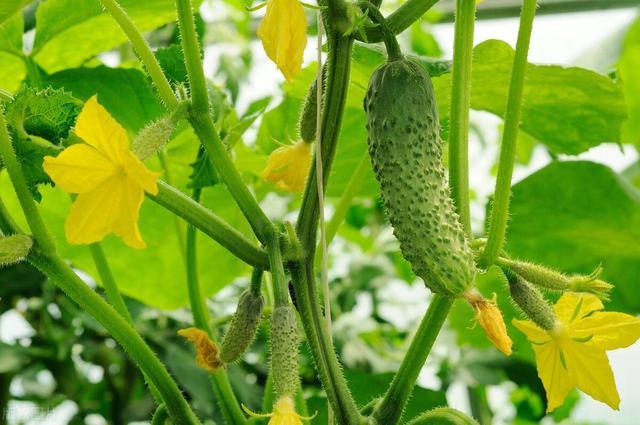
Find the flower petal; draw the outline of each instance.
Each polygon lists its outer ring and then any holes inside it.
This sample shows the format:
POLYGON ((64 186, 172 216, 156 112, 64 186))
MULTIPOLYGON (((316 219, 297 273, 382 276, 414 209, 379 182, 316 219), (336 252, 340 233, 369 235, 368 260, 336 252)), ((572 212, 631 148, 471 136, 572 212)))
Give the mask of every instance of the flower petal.
POLYGON ((584 335, 593 335, 591 342, 593 345, 604 350, 612 350, 629 346, 640 338, 640 319, 627 314, 615 312, 597 312, 573 324, 573 328, 574 332, 584 333, 584 335))
POLYGON ((547 332, 540 328, 531 321, 527 321, 514 319, 512 323, 516 328, 522 332, 527 336, 528 340, 534 344, 540 344, 548 342, 551 338, 547 332))
POLYGON ((151 172, 130 150, 125 157, 124 162, 124 166, 128 177, 141 187, 147 192, 156 195, 158 191, 157 182, 160 173, 151 172))
POLYGON ((292 145, 283 146, 275 150, 269 155, 266 166, 262 173, 263 179, 274 182, 282 190, 297 192, 302 191, 306 182, 311 162, 311 145, 303 141, 300 141, 292 145))
POLYGON ((575 375, 571 369, 567 369, 563 363, 559 346, 554 342, 549 342, 544 344, 532 346, 535 354, 538 374, 544 386, 547 397, 547 412, 551 411, 562 404, 570 390, 576 386, 576 380, 575 375))
POLYGON ((574 371, 577 387, 581 390, 595 399, 605 403, 614 409, 618 409, 620 401, 613 374, 605 351, 591 345, 577 342, 563 343, 563 349, 569 369, 574 371))
POLYGON ((127 133, 102 105, 99 104, 95 95, 86 101, 82 110, 78 117, 75 127, 75 133, 80 137, 88 144, 94 147, 105 155, 115 163, 122 163, 123 153, 129 149, 129 145, 127 133))
POLYGON ((123 174, 116 174, 103 182, 93 190, 79 195, 73 203, 65 224, 66 237, 70 243, 79 244, 88 244, 102 240, 108 233, 115 233, 123 238, 128 245, 138 249, 146 246, 139 233, 137 223, 139 211, 144 195, 142 189, 123 174))
POLYGON ((603 310, 604 306, 600 300, 595 295, 589 294, 581 294, 569 292, 565 292, 555 305, 554 310, 558 319, 568 325, 585 316, 595 311, 603 310))
POLYGON ((303 7, 298 0, 267 0, 266 13, 258 29, 257 33, 262 41, 264 49, 268 56, 279 68, 287 81, 292 80, 301 70, 303 54, 307 41, 306 29, 307 23, 303 7))
POLYGON ((116 172, 116 165, 100 152, 94 148, 85 144, 76 144, 67 148, 56 157, 48 156, 44 158, 43 167, 45 171, 57 185, 66 191, 72 193, 84 193, 93 189, 116 172))

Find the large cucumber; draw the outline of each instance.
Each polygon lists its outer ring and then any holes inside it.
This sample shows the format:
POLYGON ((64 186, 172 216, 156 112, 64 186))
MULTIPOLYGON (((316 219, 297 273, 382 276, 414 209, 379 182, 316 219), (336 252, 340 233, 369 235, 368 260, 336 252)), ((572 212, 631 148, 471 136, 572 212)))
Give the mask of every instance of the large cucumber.
POLYGON ((389 61, 375 70, 370 80, 364 103, 368 118, 367 122, 369 153, 375 174, 380 185, 385 207, 404 256, 411 264, 414 271, 432 292, 460 296, 474 282, 475 270, 474 259, 461 226, 450 195, 442 159, 442 145, 439 136, 439 123, 433 87, 429 76, 420 65, 406 58, 389 61))

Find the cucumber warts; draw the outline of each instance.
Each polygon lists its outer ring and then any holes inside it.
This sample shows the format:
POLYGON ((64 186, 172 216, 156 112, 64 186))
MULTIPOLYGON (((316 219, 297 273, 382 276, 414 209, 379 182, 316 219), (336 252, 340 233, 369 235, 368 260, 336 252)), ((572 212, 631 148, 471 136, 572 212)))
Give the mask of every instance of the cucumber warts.
POLYGON ((411 264, 414 272, 423 279, 427 287, 434 292, 455 296, 461 295, 474 281, 475 270, 474 259, 456 213, 450 196, 442 160, 442 148, 439 136, 439 124, 433 87, 430 78, 420 65, 410 60, 403 58, 389 61, 375 70, 370 80, 364 104, 368 119, 367 124, 369 153, 375 174, 380 186, 385 206, 403 255, 411 264))
POLYGON ((234 314, 230 325, 224 337, 221 349, 220 357, 223 362, 228 363, 234 362, 242 356, 254 338, 262 315, 264 300, 261 294, 256 294, 250 289, 246 289, 240 296, 235 314, 234 314))

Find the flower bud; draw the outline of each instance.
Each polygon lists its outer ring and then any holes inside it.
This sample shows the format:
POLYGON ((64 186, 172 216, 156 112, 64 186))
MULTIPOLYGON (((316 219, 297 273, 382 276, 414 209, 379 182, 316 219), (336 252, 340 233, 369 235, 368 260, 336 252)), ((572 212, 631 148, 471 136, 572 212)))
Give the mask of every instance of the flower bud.
POLYGON ((503 269, 508 281, 510 293, 512 298, 518 307, 522 310, 524 314, 541 328, 547 330, 552 330, 555 325, 556 319, 552 308, 544 298, 538 289, 532 285, 521 276, 507 269, 503 269))
POLYGON ((23 261, 28 254, 33 245, 33 241, 31 237, 27 235, 17 234, 12 235, 0 238, 0 266, 5 266, 14 264, 23 261))
POLYGON ((299 340, 296 312, 290 304, 283 306, 276 306, 271 317, 271 373, 273 374, 275 395, 277 400, 283 397, 293 397, 298 389, 299 383, 298 360, 299 340))
POLYGON ((455 409, 447 407, 439 407, 426 412, 411 420, 407 425, 478 425, 478 422, 465 414, 455 409))
POLYGON ((522 261, 501 258, 498 262, 501 266, 506 267, 526 280, 537 286, 552 290, 590 293, 605 301, 609 301, 609 292, 614 286, 598 278, 602 271, 602 267, 598 267, 590 275, 579 275, 569 276, 544 266, 522 261))
POLYGON ((261 294, 254 294, 250 289, 246 289, 240 296, 237 307, 229 327, 224 337, 221 348, 220 359, 225 363, 231 363, 239 359, 244 353, 254 338, 261 318, 264 304, 264 300, 261 294))

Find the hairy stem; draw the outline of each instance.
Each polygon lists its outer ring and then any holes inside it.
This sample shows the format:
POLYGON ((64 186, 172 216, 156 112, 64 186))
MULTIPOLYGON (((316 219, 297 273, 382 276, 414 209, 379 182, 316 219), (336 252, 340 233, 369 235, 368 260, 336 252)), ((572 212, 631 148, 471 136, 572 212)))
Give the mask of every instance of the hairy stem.
POLYGON ((537 4, 536 0, 524 0, 520 20, 520 24, 516 46, 506 110, 496 186, 490 218, 489 231, 486 246, 480 258, 480 266, 486 268, 493 264, 502 250, 506 233, 512 176, 515 162, 516 149, 521 110, 528 53, 533 23, 537 4))
POLYGON ((118 289, 118 287, 103 250, 100 242, 89 245, 90 251, 99 276, 106 294, 107 299, 114 309, 126 320, 130 323, 133 323, 132 318, 123 298, 118 289))
POLYGON ((0 111, 0 155, 7 170, 30 229, 40 250, 47 255, 55 255, 56 251, 55 244, 38 211, 34 200, 33 199, 10 139, 4 117, 0 111))
POLYGON ((176 0, 182 43, 191 91, 192 102, 189 120, 200 141, 206 150, 212 163, 250 224, 255 234, 262 243, 266 243, 264 232, 271 223, 246 185, 235 167, 227 150, 215 128, 209 109, 208 91, 203 69, 193 16, 191 0, 176 0))
POLYGON ((469 114, 471 94, 471 78, 473 42, 476 4, 476 0, 457 0, 454 42, 454 53, 452 69, 452 84, 450 122, 449 155, 449 182, 451 190, 451 195, 460 218, 461 223, 467 235, 471 235, 471 227, 469 197, 469 174, 468 152, 469 114))
POLYGON ((235 255, 250 265, 264 269, 269 269, 269 263, 266 251, 250 241, 242 234, 208 209, 175 188, 162 181, 158 181, 158 192, 156 196, 146 193, 147 197, 188 222, 219 243, 235 255))
POLYGON ((412 392, 417 378, 427 358, 453 303, 453 299, 443 295, 435 294, 404 358, 401 365, 383 399, 375 409, 372 415, 379 424, 394 424, 398 423, 407 402, 412 392))
POLYGON ((182 393, 163 365, 135 330, 114 309, 92 290, 57 256, 45 256, 36 252, 28 255, 28 261, 46 275, 75 302, 85 311, 101 323, 105 328, 123 347, 144 373, 157 388, 166 404, 167 409, 174 423, 194 425, 201 423, 191 410, 182 393))
MULTIPOLYGON (((408 0, 386 18, 388 29, 394 34, 398 34, 402 32, 412 24, 419 19, 432 7, 439 1, 437 0, 408 0)), ((383 41, 384 37, 384 31, 379 27, 375 27, 366 29, 365 36, 361 40, 369 43, 373 43, 383 41)))
POLYGON ((169 83, 149 45, 124 9, 114 0, 98 0, 117 23, 127 36, 158 91, 160 97, 166 106, 171 109, 177 106, 178 101, 169 83))
MULTIPOLYGON (((187 281, 188 293, 191 311, 193 316, 194 326, 207 332, 213 341, 214 337, 210 323, 210 318, 201 289, 198 276, 197 257, 197 233, 196 229, 193 225, 189 224, 187 228, 185 252, 187 281)), ((213 391, 226 423, 234 425, 242 425, 246 424, 246 420, 229 382, 228 376, 225 370, 223 369, 210 375, 210 379, 213 391)), ((200 199, 201 189, 194 189, 193 196, 194 202, 198 203, 200 199)))

